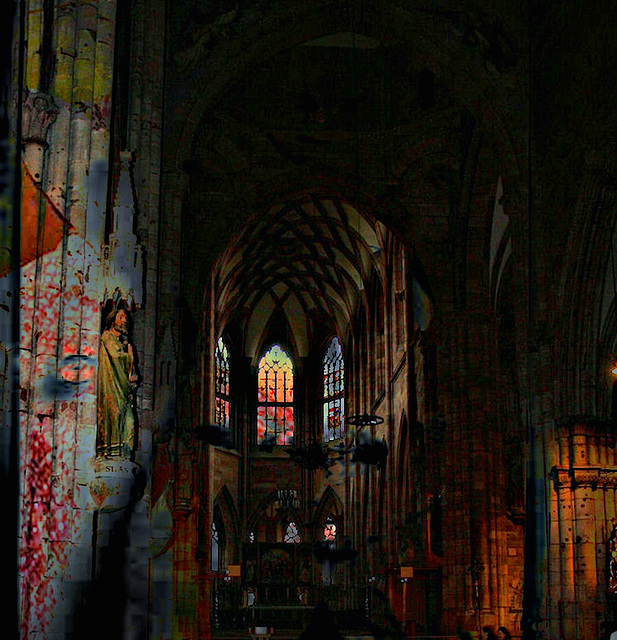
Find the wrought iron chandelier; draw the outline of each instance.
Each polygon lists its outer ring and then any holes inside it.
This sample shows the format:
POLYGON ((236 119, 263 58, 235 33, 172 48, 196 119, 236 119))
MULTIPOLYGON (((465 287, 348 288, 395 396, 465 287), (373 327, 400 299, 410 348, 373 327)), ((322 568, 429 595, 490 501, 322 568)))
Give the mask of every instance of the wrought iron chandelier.
POLYGON ((352 415, 346 418, 347 423, 357 427, 359 431, 368 426, 375 426, 384 422, 384 418, 380 416, 373 414, 364 413, 362 414, 358 414, 352 415))

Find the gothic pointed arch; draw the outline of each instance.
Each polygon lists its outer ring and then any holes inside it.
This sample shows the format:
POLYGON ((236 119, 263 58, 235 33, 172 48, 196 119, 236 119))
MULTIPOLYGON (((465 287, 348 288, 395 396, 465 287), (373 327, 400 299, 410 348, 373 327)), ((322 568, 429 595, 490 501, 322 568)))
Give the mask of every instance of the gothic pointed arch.
MULTIPOLYGON (((285 53, 291 48, 336 31, 336 24, 343 31, 348 31, 348 4, 334 2, 333 11, 324 13, 305 3, 291 3, 286 10, 254 24, 246 24, 240 29, 242 45, 237 48, 242 53, 231 61, 225 38, 212 39, 210 31, 202 26, 203 33, 196 40, 193 35, 182 42, 183 53, 179 55, 187 82, 187 98, 177 110, 176 122, 172 134, 177 143, 170 151, 174 166, 181 166, 191 151, 191 144, 206 112, 212 109, 221 95, 225 95, 254 64, 285 53), (275 45, 271 33, 277 33, 285 29, 287 38, 275 45)), ((521 96, 512 93, 511 84, 501 82, 492 65, 479 56, 470 56, 466 32, 461 31, 460 37, 448 37, 430 12, 404 11, 395 4, 385 4, 371 10, 363 5, 362 17, 355 27, 359 36, 379 39, 385 33, 400 46, 416 46, 426 61, 425 75, 431 78, 431 85, 439 79, 456 92, 462 102, 481 112, 491 129, 501 130, 507 126, 508 135, 504 137, 504 156, 508 153, 524 164, 524 129, 507 116, 519 108, 524 108, 521 96)))
POLYGON ((608 409, 610 395, 606 382, 608 361, 603 337, 609 335, 612 342, 614 334, 614 308, 617 288, 615 272, 617 237, 614 211, 617 198, 614 182, 615 171, 596 152, 589 155, 581 177, 575 220, 570 231, 561 286, 564 313, 560 319, 562 326, 554 334, 561 347, 559 413, 566 415, 581 414, 598 415, 608 409), (592 377, 585 376, 582 383, 579 371, 594 371, 596 375, 592 377))
POLYGON ((227 486, 223 485, 215 497, 213 504, 213 521, 217 526, 219 533, 219 537, 223 540, 225 547, 225 551, 228 562, 233 561, 239 557, 239 539, 240 541, 238 511, 232 495, 227 486))
POLYGON ((322 540, 324 528, 327 519, 331 518, 337 526, 337 530, 340 538, 340 533, 344 528, 344 514, 343 505, 341 500, 332 487, 328 486, 323 493, 315 511, 315 536, 317 540, 322 540))
POLYGON ((305 338, 297 335, 281 301, 269 292, 263 294, 260 300, 255 301, 246 319, 246 351, 252 358, 253 366, 257 365, 265 350, 274 343, 279 344, 290 356, 296 362, 304 349, 303 344, 305 338))
POLYGON ((269 492, 263 499, 259 501, 248 518, 247 525, 247 532, 248 542, 285 542, 285 536, 290 530, 289 525, 293 522, 293 530, 292 535, 297 535, 300 541, 306 541, 305 520, 301 509, 297 490, 291 489, 278 489, 269 492))
POLYGON ((408 480, 409 472, 408 468, 411 460, 410 451, 410 441, 407 415, 404 411, 401 416, 398 434, 397 474, 396 476, 402 483, 400 490, 396 492, 398 507, 398 524, 402 526, 408 506, 407 503, 409 496, 409 484, 408 480))
POLYGON ((218 505, 215 505, 212 520, 210 524, 210 571, 217 573, 222 572, 227 564, 225 556, 226 548, 226 542, 225 529, 218 505))

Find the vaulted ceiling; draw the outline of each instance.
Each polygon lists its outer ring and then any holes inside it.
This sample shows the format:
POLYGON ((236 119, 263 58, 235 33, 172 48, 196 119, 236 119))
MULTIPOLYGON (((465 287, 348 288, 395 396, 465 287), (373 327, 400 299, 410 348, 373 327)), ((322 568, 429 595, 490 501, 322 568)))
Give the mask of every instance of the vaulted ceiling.
POLYGON ((222 258, 216 276, 216 296, 220 322, 240 315, 248 320, 245 329, 247 354, 253 354, 265 333, 269 320, 277 310, 285 314, 300 355, 306 355, 309 344, 308 332, 314 319, 324 318, 331 329, 343 335, 363 294, 369 287, 374 274, 383 272, 386 229, 384 225, 359 212, 349 204, 337 199, 320 199, 313 197, 272 207, 267 213, 252 220, 234 240, 222 258))
POLYGON ((255 204, 256 197, 265 202, 277 191, 331 184, 344 185, 347 199, 353 199, 353 190, 368 191, 377 198, 417 178, 418 160, 425 166, 446 165, 456 171, 461 145, 465 145, 469 127, 469 112, 456 102, 453 95, 426 66, 414 62, 409 53, 358 34, 342 32, 307 42, 263 63, 234 86, 203 121, 195 144, 192 169, 211 190, 233 191, 236 200, 255 204))
MULTIPOLYGON (((182 166, 191 178, 185 209, 185 258, 191 266, 187 287, 197 290, 206 273, 212 273, 219 332, 230 321, 241 322, 247 354, 253 355, 275 314, 285 317, 301 356, 309 346, 312 321, 317 320, 343 335, 375 272, 382 275, 389 232, 417 248, 432 277, 443 279, 433 288, 453 291, 451 263, 457 259, 465 270, 469 197, 483 140, 484 125, 474 108, 436 70, 435 61, 426 57, 426 43, 401 42, 366 25, 354 31, 352 14, 342 5, 333 13, 334 25, 284 46, 285 32, 268 35, 260 45, 261 57, 252 61, 232 79, 220 79, 221 94, 203 110, 195 130, 189 160, 182 166), (277 38, 271 54, 267 45, 269 37, 277 38)), ((213 21, 193 24, 187 15, 189 37, 180 43, 175 61, 188 79, 206 63, 216 68, 218 53, 231 54, 223 34, 242 36, 244 19, 248 33, 253 16, 230 6, 213 21)), ((492 66, 505 74, 513 63, 492 66)), ((444 18, 455 33, 455 17, 444 18)))

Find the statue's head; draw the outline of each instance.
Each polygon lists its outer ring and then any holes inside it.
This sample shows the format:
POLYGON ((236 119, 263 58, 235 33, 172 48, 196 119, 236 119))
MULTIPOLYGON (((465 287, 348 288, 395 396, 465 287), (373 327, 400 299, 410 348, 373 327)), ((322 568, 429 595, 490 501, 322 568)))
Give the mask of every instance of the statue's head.
POLYGON ((120 333, 127 335, 131 332, 132 326, 132 319, 129 310, 123 305, 119 305, 111 311, 107 317, 105 326, 108 330, 113 328, 120 333))

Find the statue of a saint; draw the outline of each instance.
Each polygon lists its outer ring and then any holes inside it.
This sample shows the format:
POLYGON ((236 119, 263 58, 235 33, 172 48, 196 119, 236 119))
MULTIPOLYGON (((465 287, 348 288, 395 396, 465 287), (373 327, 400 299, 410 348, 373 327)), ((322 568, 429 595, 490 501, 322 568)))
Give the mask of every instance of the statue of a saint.
POLYGON ((99 349, 97 391, 97 441, 96 448, 97 456, 119 456, 131 458, 135 442, 135 417, 133 405, 134 393, 139 380, 133 348, 129 340, 130 316, 127 309, 119 306, 107 317, 106 327, 101 336, 99 349))

